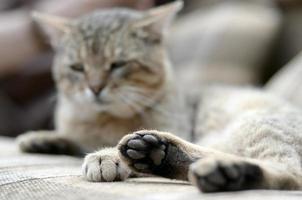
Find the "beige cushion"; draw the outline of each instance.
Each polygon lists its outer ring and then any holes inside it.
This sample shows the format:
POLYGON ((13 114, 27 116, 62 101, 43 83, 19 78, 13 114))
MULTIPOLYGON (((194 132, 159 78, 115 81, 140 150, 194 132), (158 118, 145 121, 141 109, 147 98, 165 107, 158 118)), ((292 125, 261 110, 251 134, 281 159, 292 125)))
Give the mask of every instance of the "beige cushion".
POLYGON ((228 193, 212 194, 208 195, 199 193, 197 189, 186 182, 156 178, 150 178, 130 179, 125 182, 101 183, 93 183, 85 181, 81 176, 80 168, 82 160, 66 156, 57 156, 33 154, 24 154, 19 152, 13 140, 6 138, 0 137, 0 200, 54 200, 58 199, 71 200, 89 199, 90 200, 111 200, 115 199, 148 200, 154 199, 165 200, 181 200, 185 199, 196 200, 205 200, 209 199, 213 200, 220 199, 231 200, 235 199, 256 200, 261 200, 265 198, 274 199, 301 199, 302 192, 261 191, 251 191, 232 193, 228 193))

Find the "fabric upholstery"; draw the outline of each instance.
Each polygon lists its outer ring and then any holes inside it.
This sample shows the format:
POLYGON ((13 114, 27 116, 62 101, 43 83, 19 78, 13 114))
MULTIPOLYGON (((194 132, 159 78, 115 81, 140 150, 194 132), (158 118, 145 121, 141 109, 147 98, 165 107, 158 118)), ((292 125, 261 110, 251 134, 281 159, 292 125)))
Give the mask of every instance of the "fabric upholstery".
POLYGON ((81 159, 65 156, 59 156, 32 154, 24 154, 19 152, 17 147, 13 140, 4 137, 0 138, 0 200, 55 200, 59 199, 70 200, 80 200, 84 199, 95 200, 111 200, 120 199, 143 200, 175 200, 182 200, 184 199, 197 200, 201 199, 206 200, 210 199, 213 200, 219 199, 232 200, 238 199, 255 200, 261 200, 265 198, 274 199, 302 199, 302 192, 259 191, 251 191, 232 193, 206 194, 202 194, 194 187, 185 182, 156 178, 148 178, 130 179, 125 182, 99 183, 93 183, 85 181, 81 176, 81 159))

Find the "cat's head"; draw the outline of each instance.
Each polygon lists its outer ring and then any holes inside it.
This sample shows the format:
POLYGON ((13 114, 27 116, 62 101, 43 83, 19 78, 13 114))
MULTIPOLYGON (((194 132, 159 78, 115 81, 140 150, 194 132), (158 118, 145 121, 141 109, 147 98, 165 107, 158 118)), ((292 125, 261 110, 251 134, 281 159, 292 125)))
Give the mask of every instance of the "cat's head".
POLYGON ((127 9, 116 9, 101 10, 81 17, 76 19, 70 19, 38 13, 33 14, 36 20, 50 37, 51 43, 56 53, 54 61, 53 72, 56 83, 60 94, 76 104, 80 104, 98 111, 103 111, 119 117, 128 117, 142 111, 156 102, 159 97, 163 93, 170 75, 168 67, 163 42, 164 36, 168 25, 175 14, 182 8, 182 1, 178 1, 173 3, 145 11, 139 11, 127 9))

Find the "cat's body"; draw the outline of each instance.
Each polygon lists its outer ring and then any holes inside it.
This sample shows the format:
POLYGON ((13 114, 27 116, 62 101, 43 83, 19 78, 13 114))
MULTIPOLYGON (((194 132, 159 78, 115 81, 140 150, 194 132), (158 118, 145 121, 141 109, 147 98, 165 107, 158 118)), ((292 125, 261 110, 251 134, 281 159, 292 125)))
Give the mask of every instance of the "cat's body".
POLYGON ((169 94, 175 94, 170 96, 164 96, 159 99, 159 103, 151 109, 146 109, 144 113, 133 116, 129 118, 119 118, 106 113, 100 113, 92 109, 81 107, 76 104, 71 104, 65 99, 59 100, 56 113, 56 122, 57 132, 81 144, 84 151, 89 152, 93 151, 99 148, 106 147, 115 146, 122 137, 126 134, 137 130, 146 129, 153 129, 164 130, 174 132, 186 139, 190 139, 188 135, 184 133, 190 132, 189 113, 186 115, 181 115, 185 110, 184 102, 180 99, 176 101, 176 98, 170 99, 175 95, 176 91, 174 92, 170 91, 169 94), (170 118, 172 120, 165 120, 170 118))
MULTIPOLYGON (((18 139, 22 150, 30 152, 57 153, 79 153, 80 149, 89 151, 106 146, 110 147, 87 155, 83 165, 83 174, 89 181, 104 181, 123 180, 132 175, 141 175, 136 172, 159 175, 164 177, 189 180, 203 191, 208 192, 262 188, 267 189, 302 189, 302 183, 302 114, 289 104, 264 92, 247 88, 227 88, 211 87, 198 89, 198 95, 190 99, 178 87, 182 80, 175 80, 162 41, 167 23, 180 7, 181 3, 177 3, 151 10, 145 13, 131 10, 123 10, 101 11, 78 20, 71 25, 63 19, 46 16, 39 18, 61 31, 59 45, 55 45, 57 53, 54 69, 54 75, 59 91, 59 101, 56 114, 56 129, 54 134, 47 134, 42 131, 26 134, 18 139), (141 129, 168 131, 172 133, 145 130, 134 132, 141 129)), ((192 90, 187 86, 181 86, 187 90, 192 90)))
POLYGON ((165 132, 142 130, 124 137, 118 145, 120 156, 129 167, 136 172, 149 173, 175 179, 189 180, 205 192, 226 191, 248 189, 302 189, 302 133, 302 118, 301 111, 284 101, 257 89, 245 88, 212 87, 203 89, 196 111, 193 144, 165 132), (153 144, 143 138, 147 135, 153 137, 158 142, 153 144), (161 157, 153 156, 154 152, 161 157))

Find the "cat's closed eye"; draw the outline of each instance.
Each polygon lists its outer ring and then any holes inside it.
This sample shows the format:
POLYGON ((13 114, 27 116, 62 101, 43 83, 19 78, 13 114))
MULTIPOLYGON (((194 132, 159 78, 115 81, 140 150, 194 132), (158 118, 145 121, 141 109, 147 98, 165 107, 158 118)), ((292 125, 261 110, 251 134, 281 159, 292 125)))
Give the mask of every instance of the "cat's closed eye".
POLYGON ((116 61, 118 62, 113 62, 110 67, 110 71, 113 71, 126 65, 127 65, 127 62, 123 61, 116 61))
POLYGON ((84 72, 84 68, 83 64, 78 63, 70 65, 70 68, 74 71, 80 72, 84 72))

